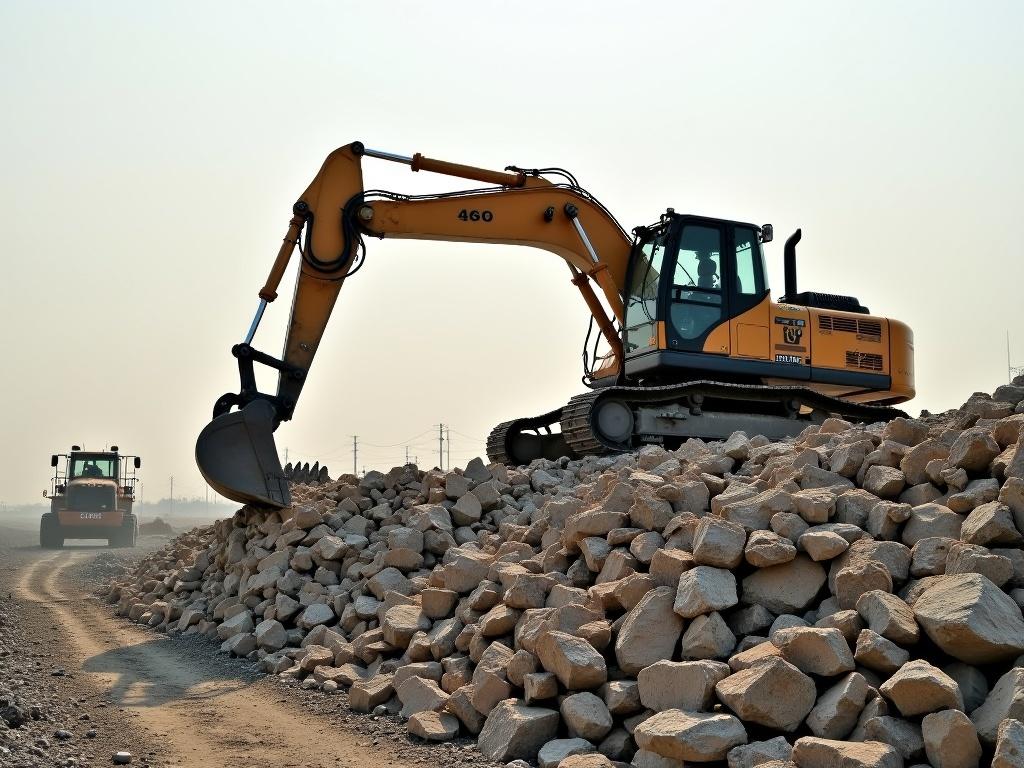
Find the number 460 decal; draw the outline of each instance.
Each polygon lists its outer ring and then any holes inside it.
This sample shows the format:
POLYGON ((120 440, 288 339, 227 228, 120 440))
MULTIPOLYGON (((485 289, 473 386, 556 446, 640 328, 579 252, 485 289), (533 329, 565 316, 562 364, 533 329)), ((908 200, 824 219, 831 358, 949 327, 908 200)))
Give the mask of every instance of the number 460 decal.
POLYGON ((474 209, 472 210, 462 209, 458 214, 457 218, 464 221, 478 221, 491 222, 493 219, 493 213, 489 210, 484 210, 482 211, 474 209))

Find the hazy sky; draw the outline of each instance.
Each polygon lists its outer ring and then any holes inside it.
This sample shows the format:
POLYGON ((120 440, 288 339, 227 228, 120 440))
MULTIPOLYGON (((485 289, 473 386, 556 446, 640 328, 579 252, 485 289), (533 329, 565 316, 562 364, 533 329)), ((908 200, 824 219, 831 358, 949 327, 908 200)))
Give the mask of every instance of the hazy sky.
MULTIPOLYGON (((112 442, 142 456, 146 498, 165 497, 172 474, 177 495, 203 495, 205 487, 193 461, 193 443, 219 394, 238 387, 230 346, 243 337, 295 201, 331 149, 358 139, 371 147, 492 167, 561 165, 568 168, 629 227, 654 221, 665 208, 776 225, 777 241, 766 249, 776 298, 782 293, 782 241, 801 226, 801 287, 855 295, 876 314, 905 320, 915 330, 918 396, 908 410, 945 409, 1006 380, 1006 330, 1010 330, 1016 364, 1024 365, 1020 212, 1024 205, 1024 4, 1015 2, 697 3, 527 2, 369 3, 46 3, 5 1, 0 4, 0 104, 1 350, 0 501, 38 500, 49 478, 48 456, 77 442, 96 448, 112 442)), ((373 240, 365 268, 346 284, 293 420, 278 431, 278 445, 297 457, 325 459, 334 471, 351 469, 351 434, 362 436, 361 468, 401 464, 406 442, 424 465, 437 463, 435 423, 451 423, 455 464, 483 452, 483 439, 497 421, 549 411, 578 392, 587 312, 561 261, 549 253, 509 247, 373 240)), ((453 180, 367 159, 366 185, 406 192, 453 190, 453 180)), ((279 354, 291 294, 287 286, 267 313, 255 346, 279 354)))

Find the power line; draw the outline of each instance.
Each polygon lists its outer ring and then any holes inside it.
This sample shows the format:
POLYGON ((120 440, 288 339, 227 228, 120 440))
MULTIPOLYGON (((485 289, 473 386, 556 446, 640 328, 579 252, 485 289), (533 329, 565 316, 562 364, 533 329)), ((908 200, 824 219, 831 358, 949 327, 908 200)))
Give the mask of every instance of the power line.
POLYGON ((383 445, 379 444, 365 443, 366 445, 378 448, 390 448, 402 446, 411 443, 420 437, 430 432, 433 428, 431 427, 418 434, 406 439, 393 444, 387 444, 383 445))
POLYGON ((485 439, 467 435, 458 431, 459 430, 451 429, 449 430, 462 437, 478 442, 483 443, 487 441, 485 439))

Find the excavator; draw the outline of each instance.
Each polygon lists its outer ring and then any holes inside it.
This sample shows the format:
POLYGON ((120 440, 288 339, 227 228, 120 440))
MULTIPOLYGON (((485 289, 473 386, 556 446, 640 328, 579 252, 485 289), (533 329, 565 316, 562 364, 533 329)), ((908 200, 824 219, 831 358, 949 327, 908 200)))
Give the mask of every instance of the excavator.
POLYGON ((400 238, 530 246, 562 257, 592 317, 584 347, 584 391, 549 413, 503 422, 490 433, 486 448, 490 460, 522 466, 535 459, 610 454, 653 443, 673 449, 689 438, 724 439, 738 429, 780 440, 834 415, 855 422, 884 422, 906 414, 893 407, 914 397, 913 335, 906 323, 873 315, 854 297, 797 290, 796 257, 799 229, 784 243, 785 295, 773 302, 761 246, 773 240, 773 226, 664 211, 655 223, 627 232, 605 206, 564 169, 508 166, 502 171, 370 149, 356 141, 332 152, 294 206, 286 235, 259 296, 259 305, 244 340, 231 349, 239 367, 240 389, 216 400, 212 420, 197 437, 196 461, 205 479, 217 492, 240 503, 279 509, 290 505, 289 483, 278 458, 273 432, 292 415, 341 288, 365 264, 367 237, 400 238), (366 157, 406 165, 416 172, 443 174, 487 185, 455 192, 414 196, 364 187, 362 165, 366 157), (284 348, 279 359, 251 345, 268 303, 272 302, 296 249, 301 257, 284 348), (254 365, 268 366, 279 374, 276 395, 257 390, 254 365))

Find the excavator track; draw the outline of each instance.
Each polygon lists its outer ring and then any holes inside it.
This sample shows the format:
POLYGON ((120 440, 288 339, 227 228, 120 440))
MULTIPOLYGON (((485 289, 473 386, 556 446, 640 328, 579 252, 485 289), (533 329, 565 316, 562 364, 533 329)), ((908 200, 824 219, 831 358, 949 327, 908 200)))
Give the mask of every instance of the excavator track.
POLYGON ((897 408, 860 404, 825 395, 803 387, 738 384, 710 381, 696 381, 679 384, 647 387, 614 386, 575 395, 565 407, 537 417, 518 419, 502 423, 492 431, 487 443, 487 453, 492 461, 521 466, 537 458, 577 457, 625 452, 646 444, 675 445, 691 437, 713 440, 726 438, 737 429, 775 439, 795 436, 808 426, 834 415, 854 422, 872 423, 907 416, 897 408), (552 431, 557 422, 561 433, 552 431))
POLYGON ((512 465, 524 465, 537 458, 545 458, 554 460, 572 453, 561 434, 552 432, 552 428, 559 423, 562 417, 562 407, 548 413, 534 417, 525 417, 501 423, 492 430, 487 440, 487 455, 491 461, 512 465))
POLYGON ((737 429, 775 439, 794 436, 811 424, 820 423, 830 415, 857 422, 878 422, 906 416, 905 412, 895 408, 860 404, 825 395, 803 387, 738 384, 709 381, 695 381, 681 384, 647 387, 614 386, 577 395, 562 409, 561 430, 565 441, 577 457, 629 451, 641 444, 662 444, 682 441, 687 438, 724 439, 737 429))

